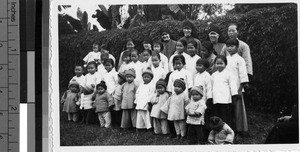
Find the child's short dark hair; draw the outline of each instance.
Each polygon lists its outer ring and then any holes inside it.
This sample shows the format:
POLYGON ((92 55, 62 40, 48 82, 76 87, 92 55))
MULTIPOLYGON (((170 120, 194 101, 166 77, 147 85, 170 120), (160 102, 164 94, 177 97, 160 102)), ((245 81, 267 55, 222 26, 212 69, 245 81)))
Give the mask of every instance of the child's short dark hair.
POLYGON ((97 67, 97 63, 95 61, 91 61, 87 63, 87 66, 92 65, 94 65, 96 69, 97 67))
POLYGON ((235 38, 231 38, 226 41, 226 46, 233 46, 231 45, 238 47, 239 45, 239 41, 235 38))
POLYGON ((196 65, 202 64, 206 69, 209 68, 209 61, 207 59, 201 58, 197 60, 196 65))
POLYGON ((96 89, 98 89, 98 87, 102 87, 106 90, 107 90, 107 86, 105 82, 106 81, 101 81, 98 85, 97 83, 96 89))
POLYGON ((112 59, 108 58, 109 59, 105 59, 103 64, 105 65, 108 64, 108 63, 112 65, 113 68, 114 66, 114 61, 112 59))
POLYGON ((180 39, 179 42, 182 43, 183 46, 186 47, 187 47, 187 41, 184 39, 180 39))
POLYGON ((146 49, 142 52, 147 52, 151 55, 152 55, 152 51, 148 49, 146 49))
POLYGON ((103 44, 99 47, 105 50, 107 50, 107 44, 103 44))
POLYGON ((185 59, 183 55, 179 54, 179 55, 174 56, 173 61, 173 65, 175 65, 175 61, 180 60, 183 64, 184 66, 186 63, 185 59))
POLYGON ((158 57, 159 60, 161 60, 161 57, 159 53, 155 52, 153 52, 152 57, 154 56, 158 57))
POLYGON ((131 52, 130 51, 126 51, 122 54, 122 58, 129 57, 131 56, 131 52))
POLYGON ((222 55, 217 55, 217 56, 214 61, 215 64, 218 58, 219 59, 220 59, 224 61, 225 65, 227 65, 227 60, 226 56, 222 55))
POLYGON ((77 64, 76 63, 75 68, 77 67, 81 67, 83 70, 83 65, 81 64, 77 64))
POLYGON ((164 47, 162 43, 158 41, 154 41, 152 47, 153 51, 154 50, 154 46, 155 44, 159 44, 161 49, 160 50, 161 52, 164 48, 164 47))
POLYGON ((202 44, 202 46, 208 50, 209 52, 213 52, 214 51, 213 44, 209 41, 204 41, 202 44))
POLYGON ((101 57, 99 58, 104 59, 108 59, 109 58, 109 54, 107 53, 101 53, 101 57))
POLYGON ((192 39, 188 41, 187 44, 192 44, 196 49, 198 46, 197 42, 193 39, 192 39))

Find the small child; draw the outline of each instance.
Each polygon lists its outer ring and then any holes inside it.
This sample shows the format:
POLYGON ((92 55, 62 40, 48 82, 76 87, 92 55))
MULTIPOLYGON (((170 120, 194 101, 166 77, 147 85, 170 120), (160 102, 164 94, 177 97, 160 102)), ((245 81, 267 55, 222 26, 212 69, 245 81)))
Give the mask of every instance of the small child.
POLYGON ((95 93, 93 94, 92 99, 94 102, 93 107, 95 108, 95 112, 98 114, 98 118, 100 123, 100 127, 102 127, 109 128, 111 125, 111 114, 109 110, 114 104, 112 96, 106 91, 107 89, 107 87, 104 81, 101 81, 98 85, 97 83, 96 89, 97 89, 95 93))
POLYGON ((176 55, 173 60, 173 64, 176 70, 172 72, 172 73, 169 78, 168 86, 167 87, 167 91, 171 92, 173 95, 175 92, 174 87, 173 85, 175 80, 180 78, 184 78, 183 79, 185 82, 187 90, 185 90, 185 94, 188 95, 188 89, 190 89, 191 88, 193 84, 193 80, 190 72, 183 68, 185 64, 186 64, 185 59, 183 55, 176 55))
POLYGON ((187 44, 187 51, 190 56, 189 60, 186 60, 186 69, 191 72, 193 78, 194 76, 197 72, 196 68, 194 67, 196 67, 196 63, 199 58, 200 60, 200 57, 196 54, 197 50, 196 51, 197 46, 197 42, 193 39, 191 39, 187 44))
POLYGON ((149 38, 145 38, 143 41, 143 48, 146 50, 151 50, 151 40, 149 38))
POLYGON ((136 90, 138 89, 138 85, 136 84, 134 80, 136 76, 135 71, 132 69, 130 69, 125 71, 125 75, 126 81, 122 87, 122 103, 121 108, 123 111, 122 113, 121 128, 128 128, 132 125, 132 127, 136 128, 136 113, 134 101, 135 99, 136 90), (131 125, 130 124, 131 121, 131 125))
POLYGON ((220 118, 215 116, 213 117, 211 117, 210 120, 209 125, 211 129, 211 131, 208 138, 208 142, 212 144, 219 144, 217 145, 226 144, 233 144, 234 136, 234 132, 230 127, 230 126, 223 122, 224 121, 220 118))
POLYGON ((234 75, 236 82, 236 88, 238 88, 238 93, 240 98, 236 98, 239 100, 233 101, 233 108, 234 118, 233 120, 234 126, 231 127, 236 131, 237 135, 239 133, 243 133, 248 131, 248 126, 247 119, 246 110, 244 102, 243 95, 244 88, 248 88, 248 83, 249 81, 247 71, 245 60, 236 52, 238 52, 239 42, 235 37, 234 39, 230 39, 226 41, 226 49, 229 54, 226 58, 228 62, 227 69, 234 75))
MULTIPOLYGON (((187 46, 187 42, 183 39, 180 39, 180 40, 176 42, 176 50, 172 56, 170 57, 169 62, 169 71, 176 71, 173 68, 173 58, 177 55, 183 55, 183 56, 185 59, 185 61, 188 61, 190 57, 191 56, 186 53, 185 52, 187 46)), ((185 65, 184 68, 186 68, 185 65)))
POLYGON ((205 101, 203 98, 203 88, 199 86, 194 86, 191 90, 191 98, 190 102, 185 108, 186 112, 188 116, 187 117, 186 123, 189 124, 188 127, 188 136, 189 144, 198 144, 204 142, 204 138, 203 129, 205 124, 204 117, 206 106, 205 101))
POLYGON ((127 52, 124 52, 122 56, 121 56, 123 61, 119 68, 118 72, 121 73, 125 72, 126 70, 130 69, 129 65, 131 61, 130 59, 131 53, 129 51, 125 51, 127 52))
POLYGON ((151 83, 152 77, 153 79, 153 74, 150 68, 149 68, 145 70, 142 75, 143 79, 143 83, 140 84, 136 92, 136 97, 134 102, 136 105, 137 115, 136 124, 137 122, 136 127, 138 129, 145 129, 143 128, 150 129, 151 127, 150 114, 149 110, 148 103, 150 103, 150 99, 153 95, 155 91, 155 84, 153 83, 151 83))
POLYGON ((152 81, 154 84, 160 79, 165 79, 166 75, 165 70, 160 66, 159 66, 161 61, 160 56, 161 58, 160 54, 156 53, 153 53, 152 57, 151 58, 152 64, 152 68, 151 68, 153 72, 154 77, 153 77, 152 81))
POLYGON ((125 74, 123 73, 118 73, 118 82, 116 87, 115 88, 114 92, 112 94, 114 101, 114 105, 112 112, 111 110, 112 122, 112 126, 119 126, 119 128, 121 124, 122 112, 121 108, 122 100, 122 89, 123 85, 126 81, 125 74))
POLYGON ((99 51, 99 45, 96 43, 95 43, 91 46, 93 47, 93 51, 90 52, 83 58, 84 64, 85 62, 84 67, 85 67, 88 65, 86 64, 92 61, 96 62, 96 63, 100 62, 100 57, 101 53, 99 51))
POLYGON ((92 61, 87 64, 87 70, 88 72, 85 76, 85 80, 84 87, 90 89, 95 89, 95 86, 99 83, 101 82, 102 78, 102 76, 98 74, 97 69, 97 65, 95 61, 92 61))
POLYGON ((225 56, 219 55, 216 57, 215 64, 217 70, 219 70, 212 74, 212 86, 213 106, 213 115, 222 118, 228 125, 232 127, 232 102, 235 102, 236 98, 237 93, 238 95, 238 90, 236 86, 236 82, 235 78, 231 72, 226 68, 227 62, 227 60, 225 56))
POLYGON ((213 44, 209 41, 204 41, 202 44, 203 47, 201 47, 201 58, 203 59, 207 59, 209 63, 209 68, 206 69, 207 72, 211 74, 215 72, 216 70, 214 66, 214 63, 216 56, 217 55, 213 54, 214 50, 213 44))
MULTIPOLYGON (((156 40, 153 44, 153 53, 151 54, 158 53, 160 57, 160 61, 161 61, 159 64, 160 67, 165 70, 165 73, 168 73, 169 71, 168 62, 168 58, 162 53, 161 52, 163 49, 163 44, 161 42, 157 41, 156 40)), ((149 62, 151 66, 152 69, 152 62, 149 58, 149 62)))
POLYGON ((184 140, 184 139, 186 135, 186 128, 185 117, 186 119, 185 112, 185 108, 188 103, 189 103, 189 99, 187 95, 188 94, 183 93, 186 88, 186 86, 185 82, 182 78, 180 79, 176 79, 173 84, 175 93, 170 96, 170 97, 165 104, 161 107, 161 111, 167 114, 168 116, 167 120, 173 121, 177 136, 176 140, 177 139, 184 140))
POLYGON ((142 75, 144 68, 143 64, 137 59, 139 59, 138 55, 138 51, 135 49, 131 51, 131 63, 129 63, 129 68, 134 69, 135 71, 136 76, 135 80, 137 84, 140 84, 142 81, 142 75))
POLYGON ((74 71, 76 75, 71 79, 69 83, 74 80, 78 82, 79 84, 80 89, 81 91, 83 86, 84 87, 85 80, 85 76, 83 74, 83 66, 81 65, 76 65, 74 71))
POLYGON ((91 116, 93 111, 93 107, 92 105, 93 103, 92 98, 94 90, 93 88, 86 87, 83 89, 83 93, 81 94, 80 101, 80 107, 79 107, 81 112, 82 118, 82 119, 81 123, 85 123, 84 122, 88 125, 90 122, 91 116))
POLYGON ((109 55, 109 59, 111 59, 115 62, 113 63, 117 63, 114 61, 116 61, 115 57, 111 54, 110 55, 109 51, 107 47, 107 44, 103 44, 100 46, 100 50, 101 54, 106 53, 109 55))
POLYGON ((165 135, 169 134, 169 128, 167 118, 167 114, 166 114, 159 110, 165 104, 169 97, 169 95, 166 91, 166 84, 164 80, 163 79, 159 79, 156 84, 156 92, 150 101, 152 105, 151 115, 150 115, 153 119, 154 134, 161 134, 165 135))
POLYGON ((61 103, 63 104, 63 111, 67 113, 68 115, 68 121, 72 121, 77 122, 78 120, 78 115, 79 107, 78 109, 79 101, 78 103, 79 97, 79 83, 75 80, 71 81, 70 81, 68 88, 70 89, 66 91, 63 95, 61 99, 61 103))
POLYGON ((106 82, 107 86, 107 92, 110 94, 112 94, 114 91, 117 85, 118 81, 118 74, 115 70, 114 65, 114 61, 111 59, 105 59, 103 63, 105 67, 105 70, 108 71, 104 74, 103 79, 106 82))

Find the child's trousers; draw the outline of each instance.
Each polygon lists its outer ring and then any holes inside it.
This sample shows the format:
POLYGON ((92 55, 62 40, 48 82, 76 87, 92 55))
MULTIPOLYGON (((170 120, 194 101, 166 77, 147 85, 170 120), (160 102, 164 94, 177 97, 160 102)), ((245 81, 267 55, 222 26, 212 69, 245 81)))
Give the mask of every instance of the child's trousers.
POLYGON ((133 126, 135 129, 136 125, 136 121, 137 113, 135 109, 123 109, 122 116, 121 124, 121 128, 129 128, 132 124, 132 128, 133 126))
POLYGON ((174 124, 175 130, 177 135, 181 135, 183 138, 186 134, 186 124, 185 120, 177 120, 172 122, 174 122, 174 124))
POLYGON ((150 118, 150 114, 148 110, 137 110, 137 113, 136 126, 137 129, 143 129, 145 128, 150 129, 152 127, 151 124, 150 118))
POLYGON ((104 112, 98 112, 98 118, 100 123, 100 127, 102 127, 109 128, 111 125, 111 113, 108 111, 104 112))
POLYGON ((197 125, 189 124, 188 132, 187 134, 189 142, 189 144, 197 144, 201 142, 202 142, 206 141, 204 140, 203 127, 205 126, 201 125, 197 125))
POLYGON ((154 132, 156 134, 162 134, 160 133, 164 134, 168 134, 169 132, 169 128, 167 119, 163 119, 153 118, 153 122, 154 132))
POLYGON ((69 121, 73 120, 75 122, 79 121, 78 120, 79 115, 78 112, 73 113, 69 112, 71 113, 68 113, 68 119, 69 121))
POLYGON ((120 127, 121 124, 122 112, 121 110, 117 111, 113 110, 111 112, 111 125, 114 126, 120 127))
POLYGON ((81 109, 82 118, 82 122, 81 120, 82 124, 84 122, 86 122, 87 125, 88 123, 89 125, 90 121, 92 115, 93 109, 83 109, 82 111, 81 109))

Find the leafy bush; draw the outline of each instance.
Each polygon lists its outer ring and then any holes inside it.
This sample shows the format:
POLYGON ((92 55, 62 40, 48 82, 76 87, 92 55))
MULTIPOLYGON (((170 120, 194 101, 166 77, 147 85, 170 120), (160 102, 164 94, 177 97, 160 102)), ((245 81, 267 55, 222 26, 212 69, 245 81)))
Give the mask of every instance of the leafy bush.
MULTIPOLYGON (((253 10, 245 14, 233 15, 233 14, 203 21, 193 21, 198 31, 199 39, 202 41, 207 38, 207 34, 205 30, 209 22, 216 23, 225 37, 227 36, 227 28, 228 24, 234 22, 238 24, 239 28, 239 38, 244 41, 250 46, 253 63, 254 76, 252 83, 253 87, 248 92, 250 97, 247 101, 247 105, 252 106, 259 110, 264 110, 276 112, 282 107, 290 106, 298 101, 298 55, 297 50, 298 46, 297 27, 297 4, 290 4, 278 9, 274 8, 265 8, 253 10)), ((140 27, 136 27, 130 30, 121 29, 99 32, 83 32, 76 35, 61 35, 59 41, 60 80, 62 89, 66 87, 70 78, 74 75, 74 66, 77 62, 81 62, 83 58, 92 48, 92 43, 106 43, 112 54, 118 59, 121 51, 125 50, 126 39, 129 38, 133 39, 137 49, 142 51, 142 41, 146 36, 152 39, 158 39, 160 35, 160 29, 164 28, 168 28, 172 36, 176 40, 182 37, 181 28, 182 21, 159 21, 157 22, 149 22, 144 26, 140 27)))

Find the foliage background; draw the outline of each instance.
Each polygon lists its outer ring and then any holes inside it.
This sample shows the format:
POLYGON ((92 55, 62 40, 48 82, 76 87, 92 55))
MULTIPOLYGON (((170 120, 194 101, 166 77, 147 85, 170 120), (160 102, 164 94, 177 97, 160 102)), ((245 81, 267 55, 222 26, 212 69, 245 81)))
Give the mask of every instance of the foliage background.
MULTIPOLYGON (((297 4, 290 4, 279 8, 267 8, 255 9, 243 14, 232 14, 207 20, 193 21, 197 29, 198 37, 201 41, 207 39, 207 34, 206 29, 209 23, 214 23, 218 25, 223 35, 227 38, 227 28, 228 24, 234 22, 238 24, 239 28, 239 38, 245 42, 250 46, 252 58, 254 74, 253 80, 251 84, 251 88, 247 93, 248 99, 246 105, 253 107, 257 110, 274 112, 278 112, 284 107, 289 107, 293 104, 298 102, 298 45, 297 4)), ((125 48, 127 38, 132 38, 137 48, 140 52, 142 48, 142 41, 146 36, 153 40, 158 39, 162 28, 168 28, 174 40, 176 40, 182 37, 181 27, 182 21, 157 21, 149 22, 144 26, 131 29, 117 29, 100 32, 83 32, 76 34, 65 34, 60 26, 66 23, 60 16, 59 21, 60 34, 59 39, 59 67, 60 89, 65 90, 69 81, 74 75, 74 68, 75 64, 80 63, 85 55, 92 50, 92 44, 96 42, 101 44, 106 43, 111 53, 118 59, 120 54, 125 48)))

